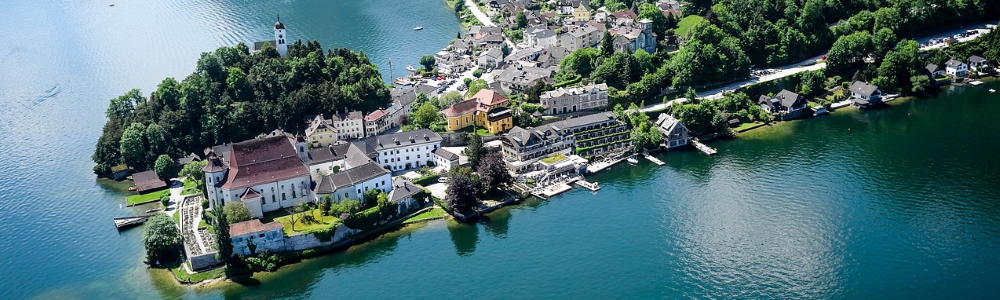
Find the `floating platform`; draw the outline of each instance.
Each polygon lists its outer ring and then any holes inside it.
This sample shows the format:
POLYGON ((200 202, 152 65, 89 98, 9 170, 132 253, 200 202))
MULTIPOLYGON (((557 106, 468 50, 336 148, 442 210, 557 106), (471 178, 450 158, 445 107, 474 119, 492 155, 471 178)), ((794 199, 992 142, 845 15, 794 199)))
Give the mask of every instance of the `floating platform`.
POLYGON ((718 152, 714 149, 697 141, 691 140, 691 144, 695 146, 695 148, 704 153, 707 155, 714 155, 718 152))
POLYGON ((970 82, 971 85, 976 86, 984 84, 984 82, 976 80, 977 81, 974 81, 970 82))
POLYGON ((150 216, 145 216, 121 217, 114 218, 114 222, 117 229, 121 230, 122 229, 128 228, 140 225, 147 221, 150 216))
POLYGON ((575 184, 595 192, 601 189, 601 187, 595 182, 590 182, 581 179, 581 180, 576 181, 575 184))
POLYGON ((659 166, 662 166, 666 164, 662 161, 651 155, 647 153, 644 153, 643 156, 647 159, 656 164, 659 166))
POLYGON ((547 199, 565 192, 571 190, 571 186, 565 183, 560 183, 532 194, 542 199, 547 199))

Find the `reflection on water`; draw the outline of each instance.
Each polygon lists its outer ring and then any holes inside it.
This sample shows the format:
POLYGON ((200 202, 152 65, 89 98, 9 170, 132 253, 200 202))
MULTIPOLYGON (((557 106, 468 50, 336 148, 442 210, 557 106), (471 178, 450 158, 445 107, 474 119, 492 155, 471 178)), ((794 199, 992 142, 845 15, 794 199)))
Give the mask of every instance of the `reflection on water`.
POLYGON ((453 220, 447 220, 447 227, 449 235, 455 247, 456 254, 460 256, 468 256, 475 252, 477 244, 479 240, 479 227, 475 224, 467 224, 459 223, 453 220))

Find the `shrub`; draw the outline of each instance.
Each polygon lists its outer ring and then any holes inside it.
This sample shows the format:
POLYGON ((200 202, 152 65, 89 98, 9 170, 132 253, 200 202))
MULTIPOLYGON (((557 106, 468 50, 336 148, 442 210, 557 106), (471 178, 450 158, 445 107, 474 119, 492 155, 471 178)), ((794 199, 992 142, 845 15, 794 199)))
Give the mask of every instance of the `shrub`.
POLYGON ((165 191, 159 194, 159 201, 161 202, 164 207, 169 206, 170 199, 170 195, 169 192, 165 191))
POLYGON ((310 257, 314 255, 315 255, 316 251, 313 249, 308 249, 306 250, 305 250, 300 254, 304 257, 310 257))

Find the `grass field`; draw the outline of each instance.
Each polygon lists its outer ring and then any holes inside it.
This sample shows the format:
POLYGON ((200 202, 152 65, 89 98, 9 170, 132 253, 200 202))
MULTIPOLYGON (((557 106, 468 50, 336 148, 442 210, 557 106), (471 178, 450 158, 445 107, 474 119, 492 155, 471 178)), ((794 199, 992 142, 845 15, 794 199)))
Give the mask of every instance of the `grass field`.
POLYGON ((126 204, 130 206, 132 205, 149 202, 155 201, 159 201, 159 195, 164 192, 170 192, 166 191, 158 191, 150 193, 141 195, 137 194, 128 196, 126 198, 126 204))
MULTIPOLYGON (((205 280, 224 277, 226 268, 224 267, 219 267, 215 269, 210 270, 193 274, 188 274, 183 265, 175 268, 170 268, 176 278, 180 281, 192 283, 200 282, 205 280)), ((187 264, 186 262, 183 264, 187 264)))
POLYGON ((447 213, 441 207, 435 207, 430 210, 410 218, 404 221, 404 223, 408 223, 415 222, 432 219, 436 219, 441 218, 447 215, 447 213))
POLYGON ((675 33, 683 37, 687 36, 687 34, 691 27, 704 19, 703 17, 696 15, 690 15, 681 19, 678 23, 678 27, 675 31, 675 33))
POLYGON ((318 222, 307 224, 305 224, 297 219, 293 231, 291 224, 291 216, 287 215, 274 218, 274 221, 278 221, 283 225, 284 233, 289 236, 303 232, 330 227, 342 222, 339 218, 332 216, 323 216, 318 209, 313 209, 304 213, 305 214, 311 214, 318 222))

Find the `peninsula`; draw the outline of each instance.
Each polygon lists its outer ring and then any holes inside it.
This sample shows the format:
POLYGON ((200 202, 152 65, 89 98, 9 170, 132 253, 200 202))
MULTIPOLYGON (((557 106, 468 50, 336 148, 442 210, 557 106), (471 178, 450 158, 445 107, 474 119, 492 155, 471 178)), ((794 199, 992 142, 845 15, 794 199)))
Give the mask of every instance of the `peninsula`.
POLYGON ((234 277, 276 269, 283 264, 338 249, 405 224, 451 216, 465 223, 528 197, 550 198, 570 189, 572 183, 597 192, 601 186, 583 177, 625 160, 636 163, 639 155, 659 165, 664 164, 649 153, 690 149, 716 154, 705 142, 780 121, 806 118, 840 108, 876 109, 902 95, 927 95, 943 84, 961 84, 997 74, 1000 38, 993 24, 978 25, 1000 10, 994 3, 933 7, 949 12, 902 19, 901 14, 917 3, 834 6, 818 0, 767 5, 723 0, 716 4, 670 0, 653 3, 610 1, 468 1, 451 3, 460 18, 474 24, 440 52, 420 58, 419 66, 387 86, 366 56, 346 49, 324 50, 317 41, 289 43, 294 26, 275 21, 274 40, 226 47, 202 55, 193 74, 181 81, 167 77, 148 98, 136 89, 110 101, 104 130, 93 156, 96 175, 135 181, 135 194, 126 198, 127 205, 161 202, 167 213, 154 212, 143 228, 148 264, 169 267, 180 281, 193 282, 224 275, 234 277), (930 24, 949 24, 952 17, 974 25, 952 34, 913 40, 930 24), (752 7, 764 7, 760 14, 737 13, 752 7))

